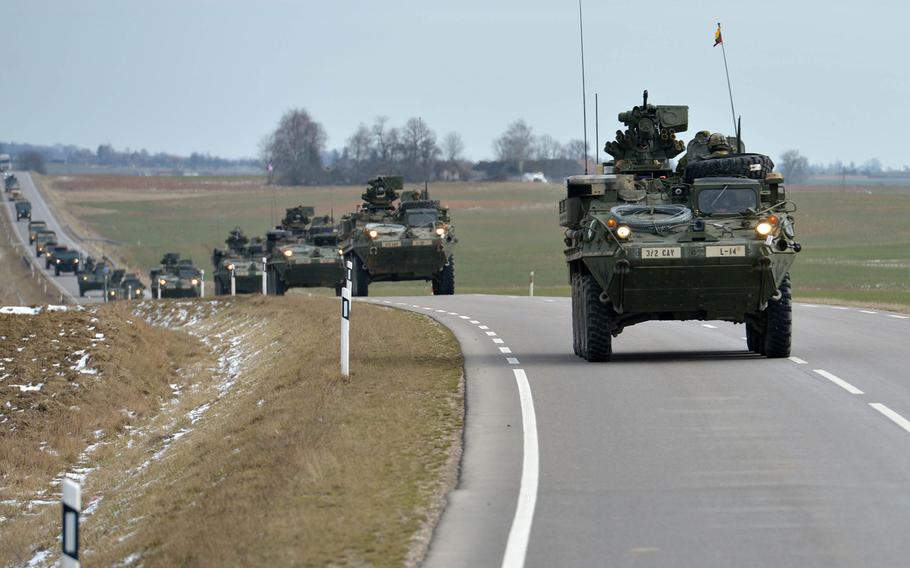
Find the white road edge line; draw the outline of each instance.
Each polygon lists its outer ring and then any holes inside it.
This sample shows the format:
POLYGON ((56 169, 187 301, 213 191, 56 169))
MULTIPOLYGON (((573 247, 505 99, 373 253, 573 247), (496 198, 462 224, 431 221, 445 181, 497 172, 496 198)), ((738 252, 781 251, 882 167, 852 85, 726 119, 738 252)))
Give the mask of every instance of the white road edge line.
POLYGON ((803 365, 807 364, 807 361, 795 356, 792 356, 788 359, 794 363, 798 364, 803 365))
POLYGON ((521 481, 518 500, 502 563, 502 568, 522 568, 525 562, 538 491, 539 473, 539 454, 536 417, 531 391, 525 371, 521 369, 513 369, 519 394, 522 413, 523 437, 523 457, 521 481))
POLYGON ((906 431, 910 434, 910 420, 908 420, 898 413, 892 410, 884 404, 878 403, 868 403, 871 407, 879 412, 906 431))
POLYGON ((815 369, 814 372, 827 379, 852 394, 860 395, 865 393, 848 382, 827 371, 820 369, 815 369))
POLYGON ((868 310, 859 310, 859 312, 867 314, 876 314, 879 312, 868 310))
POLYGON ((910 317, 902 315, 892 314, 888 314, 888 317, 899 319, 910 319, 910 317))
POLYGON ((702 324, 702 328, 703 327, 711 329, 717 329, 717 326, 710 324, 702 324))

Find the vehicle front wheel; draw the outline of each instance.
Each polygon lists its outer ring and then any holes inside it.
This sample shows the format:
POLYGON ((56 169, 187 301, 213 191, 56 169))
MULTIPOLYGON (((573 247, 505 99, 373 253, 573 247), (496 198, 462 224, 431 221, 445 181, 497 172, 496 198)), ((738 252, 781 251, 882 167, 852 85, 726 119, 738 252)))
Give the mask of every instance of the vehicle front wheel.
POLYGON ((282 296, 285 294, 286 288, 278 273, 273 267, 268 270, 267 287, 268 295, 273 295, 282 296))
POLYGON ((351 253, 348 258, 352 263, 352 297, 367 297, 369 292, 369 274, 366 268, 360 259, 356 254, 351 253))
POLYGON ((580 275, 580 324, 582 357, 590 362, 609 361, 612 355, 612 338, 613 322, 612 309, 601 301, 602 288, 590 273, 580 275))
POLYGON ((433 275, 432 282, 433 295, 453 295, 455 288, 454 257, 452 255, 444 267, 437 273, 433 275))
POLYGON ((769 301, 766 310, 767 325, 763 339, 764 355, 770 358, 782 358, 789 357, 791 351, 792 335, 792 303, 790 278, 788 273, 784 277, 779 288, 780 297, 769 301))

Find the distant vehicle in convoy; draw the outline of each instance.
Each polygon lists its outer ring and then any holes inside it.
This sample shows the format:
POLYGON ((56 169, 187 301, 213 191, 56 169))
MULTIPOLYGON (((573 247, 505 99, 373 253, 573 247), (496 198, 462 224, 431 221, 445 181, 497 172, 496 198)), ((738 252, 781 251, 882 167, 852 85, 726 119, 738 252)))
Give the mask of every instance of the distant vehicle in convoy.
POLYGON ((122 271, 116 271, 111 283, 108 284, 106 301, 129 300, 142 299, 144 296, 145 286, 136 274, 127 274, 122 271))
POLYGON ((30 202, 26 199, 23 198, 14 202, 16 213, 16 221, 24 219, 31 220, 31 214, 32 206, 30 202))
POLYGON ((604 148, 614 159, 611 173, 569 177, 566 198, 559 203, 560 223, 565 229, 565 254, 572 291, 573 346, 575 354, 589 361, 608 361, 612 355, 612 340, 628 326, 651 320, 720 320, 746 324, 746 346, 750 351, 773 358, 789 357, 791 346, 791 290, 789 270, 802 246, 795 239, 792 202, 787 200, 781 174, 773 172, 773 162, 765 155, 743 153, 741 138, 702 131, 686 146, 674 136, 688 128, 688 106, 650 106, 645 90, 643 104, 618 115, 627 128, 604 148), (669 161, 686 150, 675 171, 669 161))
POLYGON ((29 239, 29 244, 34 243, 37 232, 41 230, 47 230, 47 223, 42 220, 30 220, 28 225, 29 239))
POLYGON ((64 272, 71 272, 78 277, 80 271, 81 255, 78 250, 70 249, 66 249, 55 253, 54 252, 53 261, 55 276, 59 276, 64 272))
POLYGON ((437 295, 449 295, 454 293, 455 287, 454 259, 451 247, 457 242, 447 209, 437 201, 430 199, 426 188, 422 191, 403 191, 403 178, 399 176, 381 176, 370 180, 362 198, 365 202, 358 211, 342 217, 338 247, 346 260, 352 263, 352 296, 368 296, 369 283, 383 281, 405 281, 422 280, 431 282, 433 293, 437 295), (399 198, 399 190, 402 196, 396 208, 395 203, 399 198))
POLYGON ((9 154, 0 154, 0 172, 7 172, 11 170, 11 158, 9 154))
POLYGON ((201 297, 203 283, 201 271, 195 267, 190 259, 181 259, 179 253, 168 252, 163 256, 160 266, 150 271, 151 293, 153 298, 158 298, 159 292, 162 298, 201 297))
POLYGON ((13 202, 20 200, 24 198, 21 193, 20 189, 13 189, 8 192, 8 201, 13 202))
POLYGON ((20 189, 18 178, 14 174, 4 175, 4 191, 7 192, 20 189))
POLYGON ((110 267, 104 262, 97 262, 90 256, 86 261, 81 273, 78 278, 79 293, 80 297, 84 297, 86 292, 96 290, 104 291, 110 271, 110 267))
POLYGON ((54 244, 49 244, 45 249, 44 257, 45 259, 45 269, 50 269, 54 265, 55 261, 56 255, 65 251, 68 250, 68 246, 56 243, 54 244))
POLYGON ((39 230, 36 234, 34 241, 36 257, 40 258, 45 252, 46 248, 57 244, 57 236, 54 230, 39 230))
POLYGON ((265 244, 261 237, 248 238, 239 227, 235 227, 224 242, 228 245, 228 249, 214 249, 212 253, 214 289, 216 295, 230 294, 231 288, 231 274, 233 273, 236 293, 241 294, 256 293, 261 291, 263 270, 262 261, 266 251, 265 244))
POLYGON ((267 290, 270 295, 283 295, 287 289, 297 287, 329 287, 335 289, 336 294, 340 294, 343 278, 343 267, 337 244, 338 232, 328 215, 314 218, 315 212, 314 207, 298 206, 286 210, 286 215, 279 226, 267 232, 266 245, 268 260, 268 273, 267 290))

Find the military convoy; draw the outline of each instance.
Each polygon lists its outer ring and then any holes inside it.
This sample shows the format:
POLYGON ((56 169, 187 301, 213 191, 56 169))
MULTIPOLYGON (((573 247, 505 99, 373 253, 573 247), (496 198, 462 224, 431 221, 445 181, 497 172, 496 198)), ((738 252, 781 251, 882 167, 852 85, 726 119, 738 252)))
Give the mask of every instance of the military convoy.
POLYGON ((566 198, 559 203, 560 224, 565 228, 565 253, 572 293, 573 343, 575 354, 589 361, 607 361, 612 356, 612 341, 625 327, 650 320, 721 320, 746 324, 747 348, 770 358, 789 356, 791 341, 791 297, 789 269, 801 248, 794 235, 793 203, 787 200, 782 175, 773 172, 773 162, 765 155, 743 153, 741 139, 701 133, 687 148, 675 135, 688 128, 688 107, 648 105, 646 90, 643 104, 618 115, 627 128, 604 147, 614 160, 605 164, 612 172, 569 177, 566 198), (669 161, 686 150, 675 171, 669 161))
POLYGON ((422 191, 403 191, 403 178, 399 176, 381 176, 370 180, 362 198, 364 203, 359 210, 342 217, 338 247, 345 260, 352 262, 352 296, 368 296, 370 282, 422 280, 431 282, 433 293, 439 295, 453 294, 455 289, 454 260, 451 247, 457 242, 447 210, 436 201, 430 199, 426 188, 422 191))
POLYGON ((231 279, 233 275, 235 293, 247 294, 261 291, 261 285, 263 269, 261 260, 265 252, 265 245, 260 237, 248 238, 239 227, 235 227, 229 234, 225 242, 227 249, 213 249, 212 260, 214 267, 213 275, 215 294, 222 295, 231 293, 231 279))
POLYGON ((191 259, 181 259, 179 253, 169 252, 163 256, 160 266, 150 271, 151 293, 153 298, 169 298, 200 297, 202 293, 203 280, 201 271, 194 266, 191 259))
POLYGON ((23 219, 31 220, 31 212, 32 208, 31 204, 28 200, 23 197, 15 201, 14 205, 16 213, 16 220, 17 222, 23 219))

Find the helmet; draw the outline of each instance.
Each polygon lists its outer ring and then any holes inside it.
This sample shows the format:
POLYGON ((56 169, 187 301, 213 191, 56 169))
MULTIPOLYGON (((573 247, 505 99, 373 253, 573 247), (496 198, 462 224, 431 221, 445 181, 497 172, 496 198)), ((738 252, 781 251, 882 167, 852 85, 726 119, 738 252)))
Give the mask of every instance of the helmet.
POLYGON ((730 151, 731 147, 726 137, 720 133, 712 133, 708 139, 708 148, 710 152, 723 151, 730 151))

